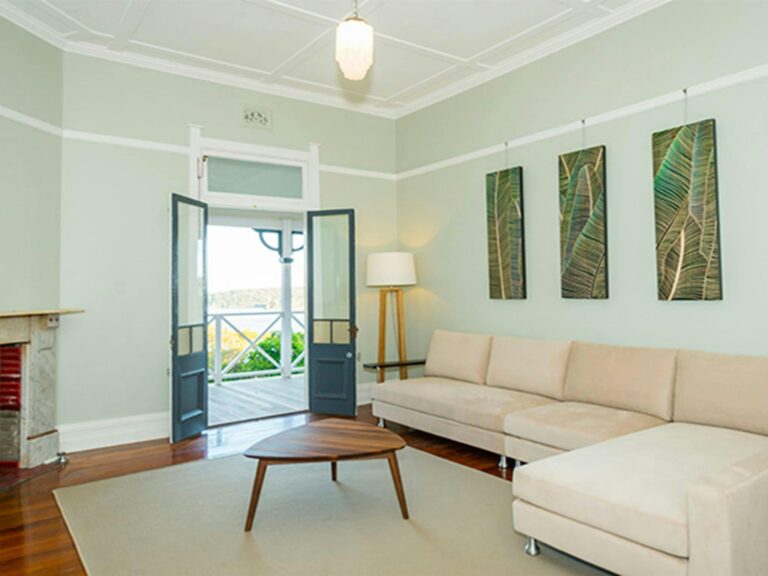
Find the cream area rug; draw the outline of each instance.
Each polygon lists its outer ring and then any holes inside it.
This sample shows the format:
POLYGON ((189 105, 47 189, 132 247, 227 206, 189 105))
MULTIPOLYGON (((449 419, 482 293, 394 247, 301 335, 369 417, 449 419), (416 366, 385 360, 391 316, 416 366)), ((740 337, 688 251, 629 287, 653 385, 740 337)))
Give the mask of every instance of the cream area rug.
POLYGON ((90 576, 153 575, 365 576, 425 576, 504 575, 539 576, 605 574, 545 547, 538 558, 530 558, 521 551, 525 540, 512 529, 511 483, 408 447, 398 454, 411 520, 402 519, 386 460, 374 460, 339 463, 339 482, 333 483, 329 463, 272 466, 268 469, 252 533, 243 530, 256 462, 241 456, 197 462, 56 490, 54 494, 90 576))

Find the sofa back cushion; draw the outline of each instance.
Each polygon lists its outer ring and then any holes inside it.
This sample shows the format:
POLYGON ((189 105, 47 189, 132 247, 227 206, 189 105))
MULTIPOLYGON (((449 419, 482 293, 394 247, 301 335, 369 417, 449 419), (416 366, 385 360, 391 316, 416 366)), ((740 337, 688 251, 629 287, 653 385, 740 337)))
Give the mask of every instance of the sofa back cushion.
POLYGON ((450 332, 437 329, 433 334, 429 347, 424 374, 428 376, 441 377, 481 384, 485 384, 491 343, 491 337, 486 335, 450 332))
POLYGON ((691 351, 679 351, 675 395, 674 420, 728 428, 768 435, 768 357, 735 356, 691 351))
POLYGON ((493 336, 487 378, 487 385, 513 389, 545 396, 560 400, 563 400, 563 386, 570 345, 570 341, 555 341, 533 340, 510 337, 493 336))
POLYGON ((675 372, 676 350, 624 347, 573 342, 571 349, 565 383, 565 399, 596 404, 649 414, 667 420, 672 419, 672 402, 675 372))

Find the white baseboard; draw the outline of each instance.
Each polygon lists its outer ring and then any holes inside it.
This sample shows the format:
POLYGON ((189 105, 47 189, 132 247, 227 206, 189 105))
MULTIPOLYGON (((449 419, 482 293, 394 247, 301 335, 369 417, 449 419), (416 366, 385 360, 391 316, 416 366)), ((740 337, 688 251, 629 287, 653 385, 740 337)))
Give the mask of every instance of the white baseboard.
POLYGON ((371 404, 372 400, 372 390, 375 383, 369 382, 365 383, 357 383, 357 405, 371 404))
MULTIPOLYGON (((68 453, 126 444, 169 437, 170 416, 167 411, 148 414, 85 422, 81 423, 58 425, 60 439, 60 450, 68 453)), ((371 404, 373 383, 358 383, 357 390, 357 405, 371 404)))
POLYGON ((70 424, 58 425, 60 439, 60 450, 66 452, 75 452, 169 437, 170 417, 168 411, 148 414, 70 424))

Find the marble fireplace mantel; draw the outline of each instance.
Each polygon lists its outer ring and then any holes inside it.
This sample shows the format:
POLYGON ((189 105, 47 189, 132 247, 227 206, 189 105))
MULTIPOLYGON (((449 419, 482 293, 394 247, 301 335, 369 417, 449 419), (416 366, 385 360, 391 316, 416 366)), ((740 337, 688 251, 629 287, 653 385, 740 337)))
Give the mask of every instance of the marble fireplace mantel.
POLYGON ((83 313, 84 309, 68 308, 63 308, 59 309, 48 309, 21 311, 0 311, 0 319, 7 318, 29 317, 38 316, 61 315, 83 313))
POLYGON ((17 462, 20 468, 32 468, 55 458, 59 450, 58 432, 55 427, 56 405, 57 356, 56 335, 60 316, 85 312, 79 309, 64 308, 0 312, 0 345, 22 347, 21 392, 21 403, 6 409, 0 409, 0 462, 17 462))

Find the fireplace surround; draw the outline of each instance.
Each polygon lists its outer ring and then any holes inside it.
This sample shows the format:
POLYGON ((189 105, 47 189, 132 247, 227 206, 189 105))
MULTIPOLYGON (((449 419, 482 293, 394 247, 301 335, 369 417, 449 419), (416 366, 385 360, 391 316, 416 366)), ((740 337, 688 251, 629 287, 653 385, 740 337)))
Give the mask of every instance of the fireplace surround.
POLYGON ((59 452, 59 439, 56 427, 56 362, 57 354, 56 335, 61 315, 82 312, 74 309, 0 312, 0 465, 23 468, 32 468, 56 459, 59 452))

